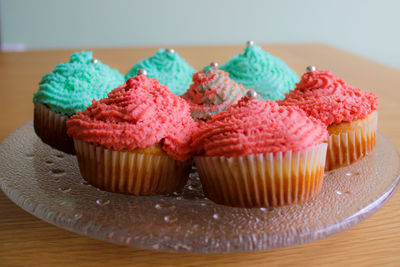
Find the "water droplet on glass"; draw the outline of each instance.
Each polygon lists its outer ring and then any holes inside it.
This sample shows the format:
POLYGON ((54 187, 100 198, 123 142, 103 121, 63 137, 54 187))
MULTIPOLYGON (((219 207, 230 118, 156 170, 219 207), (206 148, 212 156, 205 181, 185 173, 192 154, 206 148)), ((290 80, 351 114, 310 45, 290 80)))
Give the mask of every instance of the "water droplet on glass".
POLYGON ((219 219, 219 216, 216 212, 214 215, 213 213, 213 218, 217 220, 219 219))
POLYGON ((188 188, 188 190, 194 190, 194 187, 191 185, 189 185, 188 188))
POLYGON ((133 238, 130 237, 128 237, 126 238, 124 243, 127 245, 129 245, 131 243, 131 239, 133 238))
POLYGON ((67 193, 71 191, 71 188, 69 187, 59 187, 58 189, 60 192, 67 193))
POLYGON ((81 213, 78 213, 74 214, 74 219, 78 220, 79 219, 83 216, 82 215, 81 213))
POLYGON ((352 176, 354 174, 350 172, 348 172, 344 174, 347 176, 352 176))
POLYGON ((168 223, 172 223, 177 221, 177 218, 173 216, 166 215, 165 217, 164 215, 164 221, 168 223))
POLYGON ((189 251, 190 249, 191 248, 186 245, 182 244, 176 244, 175 246, 174 244, 174 249, 176 250, 180 250, 189 251))
POLYGON ((61 169, 52 169, 51 172, 53 176, 61 176, 65 174, 65 171, 61 169))
POLYGON ((336 190, 335 193, 339 195, 342 195, 344 193, 338 190, 336 190))
POLYGON ((208 205, 207 204, 203 202, 199 205, 204 206, 208 205))
POLYGON ((111 232, 107 234, 107 239, 112 239, 114 235, 114 232, 111 232))
POLYGON ((110 200, 106 200, 98 199, 96 200, 96 204, 97 204, 101 206, 104 206, 109 204, 110 202, 110 200))
POLYGON ((67 200, 63 200, 59 202, 61 205, 65 205, 69 203, 68 202, 67 200))
POLYGON ((261 207, 260 210, 264 212, 268 210, 267 209, 263 207, 261 207))
POLYGON ((157 203, 156 205, 155 203, 155 208, 158 209, 162 209, 162 206, 161 205, 157 203))

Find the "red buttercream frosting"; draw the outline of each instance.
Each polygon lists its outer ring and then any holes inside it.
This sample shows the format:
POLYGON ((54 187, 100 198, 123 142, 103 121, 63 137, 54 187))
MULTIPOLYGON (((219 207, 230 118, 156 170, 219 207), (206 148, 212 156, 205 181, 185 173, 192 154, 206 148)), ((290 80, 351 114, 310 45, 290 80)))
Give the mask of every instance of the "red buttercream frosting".
POLYGON ((191 114, 194 119, 207 120, 211 118, 211 115, 215 114, 224 110, 230 105, 239 101, 239 99, 248 91, 241 85, 229 78, 229 73, 221 70, 209 67, 207 70, 200 71, 194 74, 193 75, 193 83, 187 91, 182 97, 188 102, 191 108, 191 114))
POLYGON ((67 122, 68 129, 67 133, 74 138, 116 150, 133 150, 137 148, 145 148, 157 144, 161 144, 162 149, 172 157, 177 160, 183 161, 191 157, 191 152, 189 144, 193 133, 197 128, 197 123, 191 118, 189 105, 181 98, 173 94, 166 86, 162 85, 155 79, 140 75, 127 80, 124 84, 110 92, 107 97, 97 101, 93 100, 92 104, 86 110, 75 115, 67 122))
POLYGON ((224 156, 229 157, 244 156, 252 154, 261 154, 273 152, 285 152, 290 150, 294 152, 300 151, 321 143, 327 141, 328 137, 327 127, 319 121, 311 117, 307 116, 305 112, 295 107, 280 106, 276 103, 272 101, 258 100, 244 96, 237 104, 231 105, 228 109, 213 116, 211 120, 205 123, 200 123, 199 130, 194 134, 192 146, 196 154, 204 156, 224 156))
POLYGON ((296 88, 290 91, 283 100, 277 101, 280 105, 297 106, 304 110, 307 114, 316 118, 328 125, 344 122, 350 122, 357 119, 363 119, 378 107, 377 98, 373 93, 367 93, 358 88, 353 87, 347 84, 341 79, 336 77, 329 71, 323 71, 318 69, 312 72, 308 72, 303 75, 299 83, 297 83, 296 88))

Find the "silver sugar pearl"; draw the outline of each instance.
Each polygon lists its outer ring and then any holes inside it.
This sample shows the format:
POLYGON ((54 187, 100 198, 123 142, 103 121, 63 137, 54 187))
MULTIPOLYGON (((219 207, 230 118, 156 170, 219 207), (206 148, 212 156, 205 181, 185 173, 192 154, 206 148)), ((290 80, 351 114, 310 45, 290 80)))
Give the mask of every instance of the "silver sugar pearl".
POLYGON ((254 41, 250 40, 249 41, 248 40, 246 44, 249 48, 249 46, 253 46, 255 43, 254 41))
POLYGON ((98 59, 93 58, 92 60, 91 58, 91 63, 96 64, 98 64, 98 59))
POLYGON ((255 92, 253 89, 251 89, 246 92, 246 96, 250 98, 256 98, 257 96, 256 90, 255 92))
POLYGON ((167 48, 164 50, 168 53, 175 53, 175 50, 171 48, 167 48))
POLYGON ((147 76, 147 71, 144 69, 138 69, 136 73, 136 75, 139 75, 137 76, 142 75, 147 76))
POLYGON ((311 65, 309 66, 307 66, 306 71, 307 72, 312 72, 316 71, 316 67, 311 65))
POLYGON ((210 63, 210 67, 213 68, 218 68, 219 64, 216 62, 214 61, 210 63))

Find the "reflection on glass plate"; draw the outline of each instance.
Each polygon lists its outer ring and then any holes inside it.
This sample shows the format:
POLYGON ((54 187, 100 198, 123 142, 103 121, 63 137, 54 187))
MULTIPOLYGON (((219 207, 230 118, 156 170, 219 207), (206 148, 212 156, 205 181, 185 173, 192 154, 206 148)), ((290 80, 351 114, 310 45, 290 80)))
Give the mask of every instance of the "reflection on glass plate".
POLYGON ((372 214, 386 202, 396 189, 399 182, 400 164, 398 153, 391 141, 381 134, 377 134, 377 146, 373 154, 350 166, 339 169, 326 174, 322 193, 314 199, 303 204, 271 209, 245 209, 228 207, 215 204, 203 196, 199 179, 195 167, 190 175, 189 181, 182 193, 168 196, 138 197, 111 193, 99 190, 89 185, 81 178, 76 158, 53 149, 41 142, 35 134, 30 120, 4 140, 0 148, 0 174, 1 188, 10 199, 27 211, 46 221, 71 231, 99 239, 129 246, 167 251, 214 253, 263 250, 299 244, 320 239, 349 228, 372 214))

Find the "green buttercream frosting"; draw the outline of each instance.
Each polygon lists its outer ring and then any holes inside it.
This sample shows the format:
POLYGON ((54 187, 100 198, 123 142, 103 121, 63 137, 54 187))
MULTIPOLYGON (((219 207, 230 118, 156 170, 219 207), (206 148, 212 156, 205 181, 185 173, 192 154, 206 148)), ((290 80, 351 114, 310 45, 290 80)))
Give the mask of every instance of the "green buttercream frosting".
POLYGON ((192 74, 197 71, 187 63, 184 59, 180 57, 178 53, 174 52, 169 53, 164 49, 159 49, 153 56, 145 59, 139 62, 130 69, 127 74, 127 79, 136 76, 137 69, 144 69, 147 71, 147 75, 152 78, 156 78, 160 83, 167 86, 171 92, 177 95, 183 94, 189 88, 192 81, 192 74))
POLYGON ((93 56, 91 52, 82 51, 74 53, 70 56, 70 61, 58 64, 52 72, 43 76, 39 85, 39 89, 33 98, 33 103, 40 102, 46 104, 52 110, 68 116, 75 114, 79 111, 81 111, 91 104, 93 99, 98 100, 107 96, 108 92, 124 83, 125 77, 117 69, 111 69, 108 65, 102 64, 98 59, 96 63, 92 63, 93 56))
POLYGON ((291 89, 295 88, 295 84, 299 81, 297 74, 291 69, 280 59, 271 55, 267 52, 263 51, 262 48, 256 45, 246 46, 243 54, 239 54, 228 60, 229 61, 219 68, 230 73, 230 78, 241 84, 246 88, 254 88, 255 91, 259 93, 264 100, 276 100, 283 99, 285 94, 291 89))

